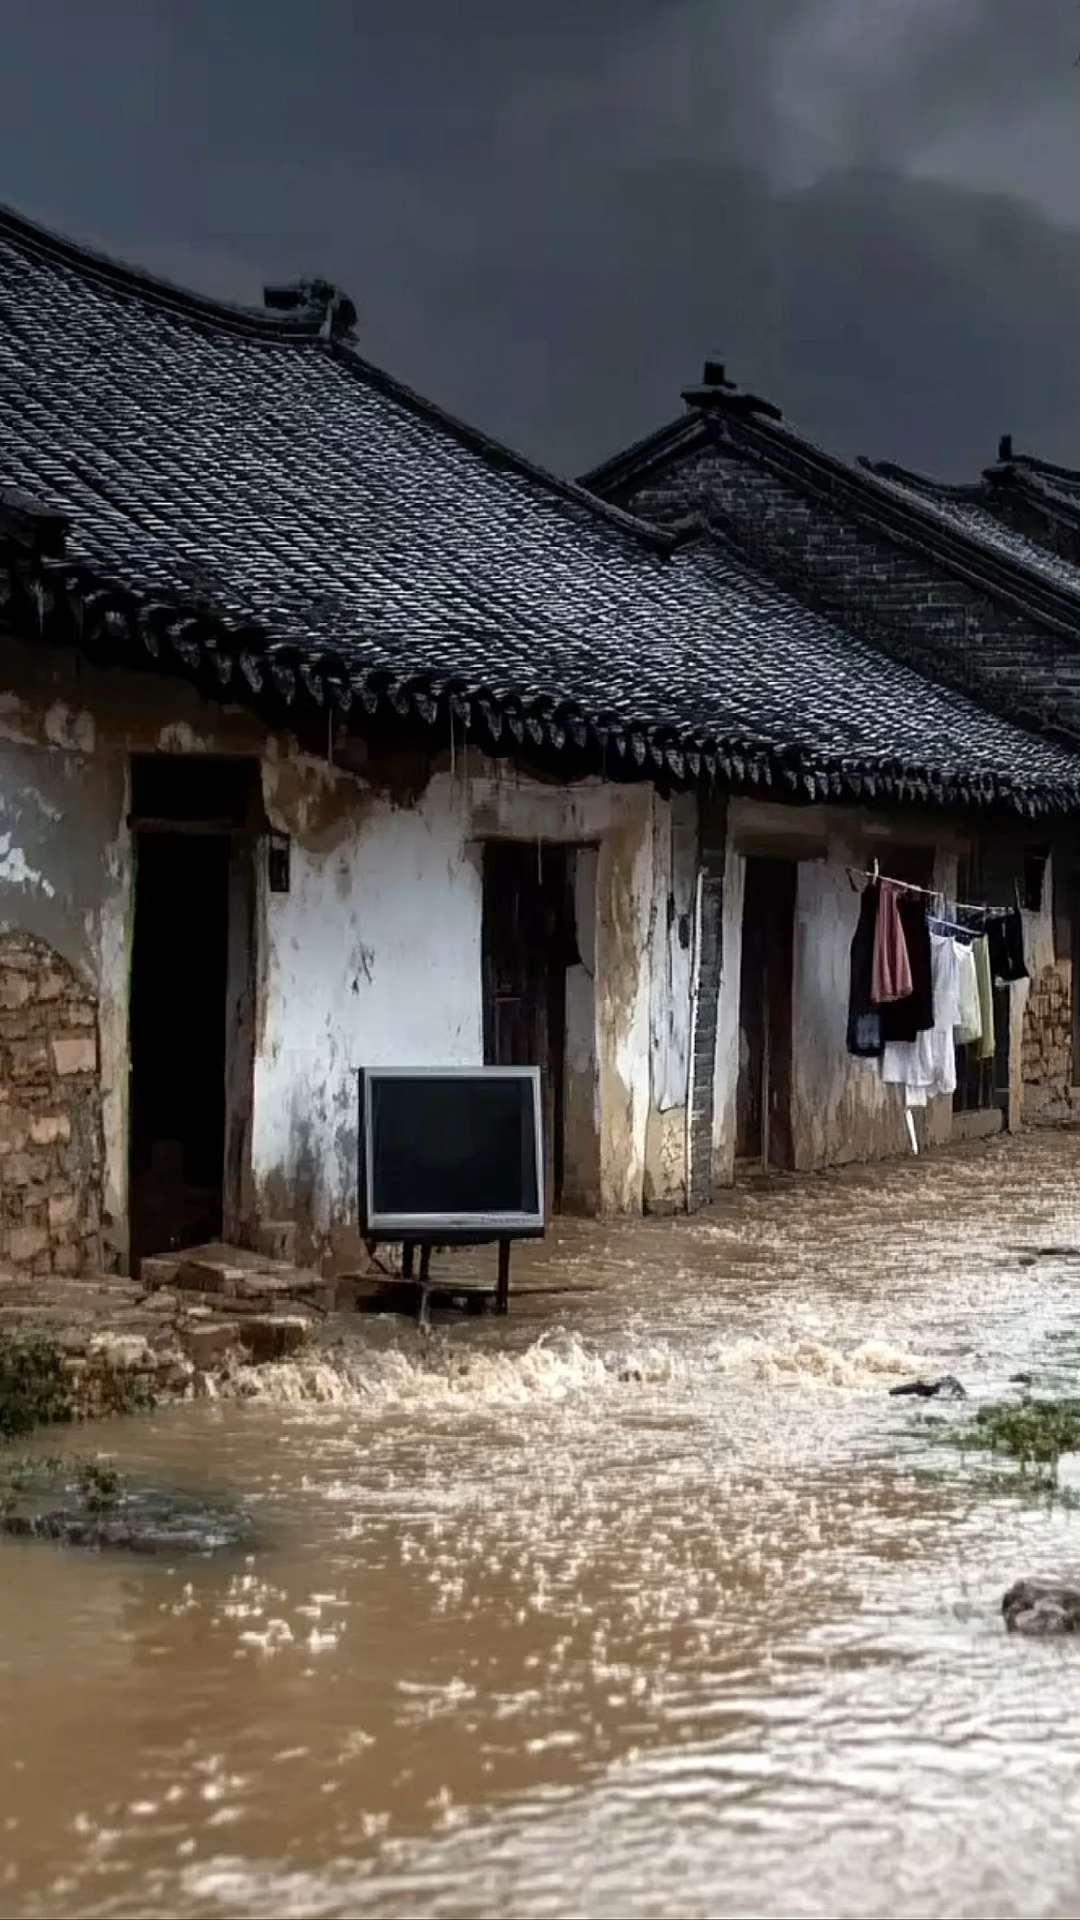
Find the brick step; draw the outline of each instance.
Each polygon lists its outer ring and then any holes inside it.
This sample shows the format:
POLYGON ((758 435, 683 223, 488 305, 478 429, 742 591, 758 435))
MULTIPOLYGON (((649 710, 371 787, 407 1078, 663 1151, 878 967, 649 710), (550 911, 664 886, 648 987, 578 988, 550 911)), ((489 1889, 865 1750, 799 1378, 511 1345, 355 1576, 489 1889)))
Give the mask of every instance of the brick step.
POLYGON ((222 1306, 256 1309, 296 1301, 327 1313, 352 1304, 352 1281, 328 1280, 316 1271, 248 1249, 218 1242, 182 1250, 170 1255, 144 1258, 140 1264, 140 1282, 149 1291, 166 1290, 209 1297, 222 1306))

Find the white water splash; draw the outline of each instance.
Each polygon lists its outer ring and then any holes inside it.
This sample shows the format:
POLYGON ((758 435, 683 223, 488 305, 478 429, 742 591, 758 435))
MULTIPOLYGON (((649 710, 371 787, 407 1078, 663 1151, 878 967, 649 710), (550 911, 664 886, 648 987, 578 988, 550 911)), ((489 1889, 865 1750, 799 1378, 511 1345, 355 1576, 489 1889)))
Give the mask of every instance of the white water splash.
POLYGON ((801 1386, 856 1390, 877 1387, 884 1379, 909 1377, 927 1365, 924 1357, 874 1340, 847 1350, 807 1336, 774 1343, 762 1339, 714 1340, 682 1354, 665 1340, 642 1345, 631 1338, 621 1350, 600 1351, 575 1334, 547 1333, 520 1351, 462 1350, 447 1342, 415 1352, 354 1348, 257 1367, 238 1366, 219 1384, 222 1397, 247 1399, 263 1405, 383 1410, 390 1408, 460 1409, 471 1412, 570 1402, 588 1395, 616 1395, 693 1383, 701 1375, 745 1376, 762 1383, 798 1382, 801 1386))
POLYGON ((881 1342, 869 1341, 847 1351, 813 1338, 801 1338, 786 1346, 753 1339, 739 1340, 719 1349, 715 1360, 720 1371, 733 1374, 747 1369, 756 1379, 764 1381, 797 1380, 802 1384, 856 1390, 876 1387, 885 1379, 911 1378, 927 1366, 925 1357, 881 1342))

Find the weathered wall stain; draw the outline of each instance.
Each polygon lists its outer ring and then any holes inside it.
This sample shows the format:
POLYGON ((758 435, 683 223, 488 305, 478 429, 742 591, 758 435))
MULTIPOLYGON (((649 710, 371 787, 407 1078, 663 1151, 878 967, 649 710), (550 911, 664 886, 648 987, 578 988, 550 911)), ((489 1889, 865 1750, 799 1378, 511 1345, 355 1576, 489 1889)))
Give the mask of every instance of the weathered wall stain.
MULTIPOLYGON (((376 804, 369 788, 357 776, 309 756, 275 753, 263 762, 263 790, 267 814, 272 824, 289 835, 312 855, 326 856, 344 847, 361 827, 367 811, 376 804)), ((339 882, 348 870, 344 860, 337 870, 339 882)))
POLYGON ((601 842, 598 881, 596 992, 600 1098, 601 1209, 606 1213, 637 1212, 644 1204, 644 1166, 650 1091, 649 979, 648 960, 652 912, 653 794, 645 788, 627 822, 608 832, 601 842))

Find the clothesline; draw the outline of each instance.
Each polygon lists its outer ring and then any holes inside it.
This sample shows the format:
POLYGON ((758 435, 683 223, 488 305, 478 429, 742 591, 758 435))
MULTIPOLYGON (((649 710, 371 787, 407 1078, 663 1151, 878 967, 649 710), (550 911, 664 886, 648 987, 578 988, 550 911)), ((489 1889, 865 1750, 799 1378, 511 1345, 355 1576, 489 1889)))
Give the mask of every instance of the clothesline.
MULTIPOLYGON (((856 877, 889 885, 899 890, 919 894, 932 900, 945 902, 948 897, 943 888, 927 888, 906 880, 897 879, 880 874, 876 862, 873 871, 860 869, 848 866, 846 870, 853 885, 856 877)), ((956 901, 951 903, 956 912, 969 912, 981 914, 1005 912, 1009 909, 989 907, 986 903, 965 903, 956 901)))

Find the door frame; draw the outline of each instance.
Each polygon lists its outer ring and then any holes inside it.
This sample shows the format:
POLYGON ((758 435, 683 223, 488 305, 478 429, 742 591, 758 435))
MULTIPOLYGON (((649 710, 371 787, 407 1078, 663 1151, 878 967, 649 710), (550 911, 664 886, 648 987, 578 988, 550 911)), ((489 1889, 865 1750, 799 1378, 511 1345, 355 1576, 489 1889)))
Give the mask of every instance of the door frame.
MULTIPOLYGON (((128 972, 128 1019, 126 1129, 124 1162, 127 1187, 127 1266, 137 1274, 139 1258, 135 1157, 135 1073, 130 1026, 136 952, 135 933, 138 904, 140 842, 163 835, 226 839, 229 843, 225 999, 225 1071, 223 1089, 222 1237, 243 1246, 252 1238, 256 1218, 253 1151, 254 1092, 259 984, 259 856, 265 844, 258 760, 252 756, 203 755, 184 759, 196 781, 200 767, 229 765, 249 791, 245 818, 194 818, 168 812, 140 814, 134 800, 127 822, 131 838, 131 929, 128 972)), ((181 756, 132 754, 132 763, 169 759, 177 763, 181 756)))
POLYGON ((756 931, 762 948, 762 969, 752 977, 761 983, 760 1107, 757 1150, 750 1154, 738 1155, 740 1096, 745 1070, 739 1057, 735 1095, 736 1167, 789 1170, 795 1165, 792 1112, 794 1032, 794 955, 799 863, 795 856, 751 853, 745 855, 737 1028, 741 1040, 748 965, 755 965, 747 931, 755 913, 761 917, 756 931))
POLYGON ((561 897, 562 925, 555 931, 569 943, 577 940, 576 888, 576 843, 505 836, 482 841, 481 981, 484 1064, 527 1064, 540 1066, 545 1132, 545 1210, 548 1216, 561 1211, 566 1183, 567 1103, 571 1087, 568 1060, 568 980, 571 969, 568 956, 546 941, 539 950, 543 964, 537 966, 531 984, 537 995, 535 1018, 543 1022, 545 1059, 513 1062, 499 1057, 495 1019, 500 998, 495 972, 497 961, 493 935, 500 921, 489 909, 499 883, 494 870, 501 855, 510 867, 515 855, 525 876, 531 863, 536 872, 536 888, 521 886, 518 899, 531 895, 541 919, 549 892, 561 897))

